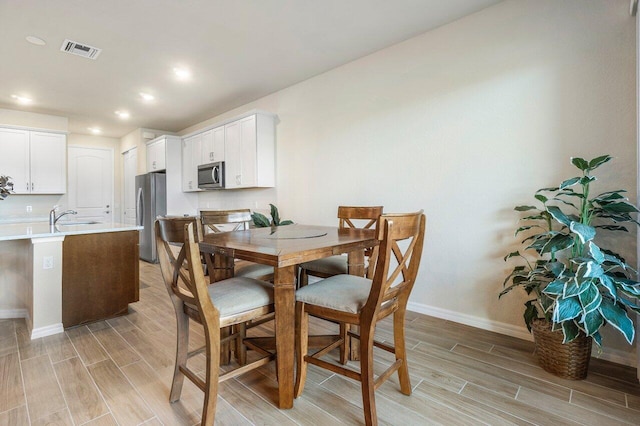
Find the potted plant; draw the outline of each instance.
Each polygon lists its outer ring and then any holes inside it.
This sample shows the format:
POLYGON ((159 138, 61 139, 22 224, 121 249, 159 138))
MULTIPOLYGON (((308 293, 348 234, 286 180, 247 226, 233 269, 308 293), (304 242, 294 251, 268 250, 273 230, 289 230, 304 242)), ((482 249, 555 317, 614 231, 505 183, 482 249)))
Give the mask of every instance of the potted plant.
MULTIPOLYGON (((636 279, 636 272, 617 251, 617 247, 605 248, 601 246, 602 237, 608 233, 629 232, 623 223, 640 224, 631 216, 639 210, 623 196, 624 190, 607 191, 595 196, 590 195, 591 185, 596 179, 591 172, 612 159, 608 154, 588 161, 581 158, 572 158, 570 162, 580 170, 581 175, 564 181, 557 187, 539 189, 534 195, 540 206, 517 206, 514 210, 528 214, 520 220, 524 223, 515 232, 516 236, 524 233, 528 235, 522 242, 525 250, 509 253, 504 259, 520 258, 521 263, 514 268, 504 281, 504 288, 499 298, 516 288, 523 288, 532 298, 525 303, 524 319, 528 329, 533 331, 539 361, 546 370, 566 378, 579 379, 586 377, 592 339, 600 346, 603 340, 599 330, 608 324, 621 333, 629 343, 633 342, 635 332, 633 322, 629 316, 630 311, 640 312, 640 307, 631 300, 640 296, 640 284, 636 279), (577 353, 586 359, 576 360, 577 353)), ((612 244, 617 239, 605 239, 612 244)))
POLYGON ((260 213, 256 212, 251 214, 255 227, 273 227, 289 225, 294 223, 290 220, 281 220, 279 214, 278 210, 276 206, 270 203, 270 214, 272 218, 271 223, 266 216, 260 213))
POLYGON ((0 175, 0 200, 4 200, 9 194, 13 192, 13 183, 10 181, 11 177, 2 175, 0 175))

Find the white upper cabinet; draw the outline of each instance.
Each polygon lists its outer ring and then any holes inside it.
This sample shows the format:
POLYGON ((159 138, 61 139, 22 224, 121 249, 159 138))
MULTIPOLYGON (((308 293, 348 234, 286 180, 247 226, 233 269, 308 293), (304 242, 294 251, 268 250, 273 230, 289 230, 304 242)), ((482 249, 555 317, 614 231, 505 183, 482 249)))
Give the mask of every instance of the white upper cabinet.
POLYGON ((199 165, 200 164, 206 164, 225 160, 225 126, 221 126, 208 131, 207 131, 202 134, 202 153, 199 165))
POLYGON ((146 166, 147 172, 151 172, 158 171, 166 169, 166 142, 165 137, 161 137, 151 141, 147 143, 147 155, 146 160, 147 168, 146 166))
POLYGON ((31 132, 30 150, 31 166, 31 194, 49 194, 62 193, 66 192, 66 136, 62 134, 39 132, 31 132))
POLYGON ((225 189, 259 187, 275 187, 275 136, 274 117, 268 114, 256 113, 225 125, 225 189))
POLYGON ((136 210, 135 177, 137 174, 137 148, 135 147, 122 154, 123 158, 123 196, 124 200, 123 217, 123 222, 127 224, 136 225, 136 210))
POLYGON ((198 191, 197 178, 197 169, 198 165, 224 161, 225 172, 224 181, 225 189, 260 187, 275 187, 275 115, 266 112, 254 110, 232 119, 222 122, 196 133, 188 135, 183 139, 183 191, 198 191))
POLYGON ((5 128, 0 128, 0 149, 3 153, 0 157, 0 174, 10 176, 14 186, 14 193, 19 194, 61 194, 66 192, 66 138, 65 134, 5 128))
POLYGON ((182 190, 186 192, 199 191, 197 179, 197 168, 201 161, 203 134, 197 134, 184 139, 183 138, 182 145, 182 190))

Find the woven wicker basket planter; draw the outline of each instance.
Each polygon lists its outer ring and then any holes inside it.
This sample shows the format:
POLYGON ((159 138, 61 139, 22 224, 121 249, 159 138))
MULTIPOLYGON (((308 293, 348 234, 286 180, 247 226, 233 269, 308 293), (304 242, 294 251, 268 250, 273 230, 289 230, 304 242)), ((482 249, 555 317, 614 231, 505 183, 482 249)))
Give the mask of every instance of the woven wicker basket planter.
POLYGON ((535 320, 532 324, 532 328, 535 344, 535 351, 537 355, 539 363, 543 369, 562 378, 573 380, 581 380, 587 377, 588 366, 591 354, 592 342, 592 338, 585 335, 581 332, 579 336, 571 342, 567 344, 563 344, 563 335, 562 331, 551 331, 551 324, 544 320, 535 320))

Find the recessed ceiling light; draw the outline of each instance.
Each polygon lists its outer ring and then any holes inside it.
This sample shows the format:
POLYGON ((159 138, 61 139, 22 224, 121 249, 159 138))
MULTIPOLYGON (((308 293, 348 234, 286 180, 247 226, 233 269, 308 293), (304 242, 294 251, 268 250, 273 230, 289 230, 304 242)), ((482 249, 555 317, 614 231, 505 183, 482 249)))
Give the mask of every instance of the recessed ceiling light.
POLYGON ((152 95, 147 93, 141 92, 139 94, 144 101, 152 101, 156 98, 152 95))
POLYGON ((115 114, 118 115, 119 118, 123 119, 127 119, 130 117, 130 113, 126 111, 115 111, 115 114))
POLYGON ((97 135, 102 133, 102 130, 99 128, 95 127, 91 127, 87 129, 93 134, 97 135))
POLYGON ((180 80, 187 80, 191 77, 191 73, 188 69, 180 67, 177 67, 173 69, 173 71, 176 77, 180 80))
POLYGON ((16 95, 14 94, 15 95, 11 95, 11 97, 21 104, 29 104, 33 102, 34 101, 30 98, 29 97, 16 95))
POLYGON ((34 36, 27 36, 26 39, 29 43, 40 46, 42 46, 46 45, 46 42, 42 39, 38 37, 34 36))

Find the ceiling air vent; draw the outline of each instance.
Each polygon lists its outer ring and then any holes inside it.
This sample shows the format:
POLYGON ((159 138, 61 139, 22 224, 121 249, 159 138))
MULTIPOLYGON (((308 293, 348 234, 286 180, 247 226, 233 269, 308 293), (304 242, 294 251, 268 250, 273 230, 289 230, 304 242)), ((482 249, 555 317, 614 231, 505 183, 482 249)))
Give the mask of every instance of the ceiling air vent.
POLYGON ((84 44, 83 44, 67 39, 66 38, 62 45, 60 50, 68 53, 84 57, 84 58, 93 59, 95 60, 99 55, 101 53, 101 49, 84 44))

